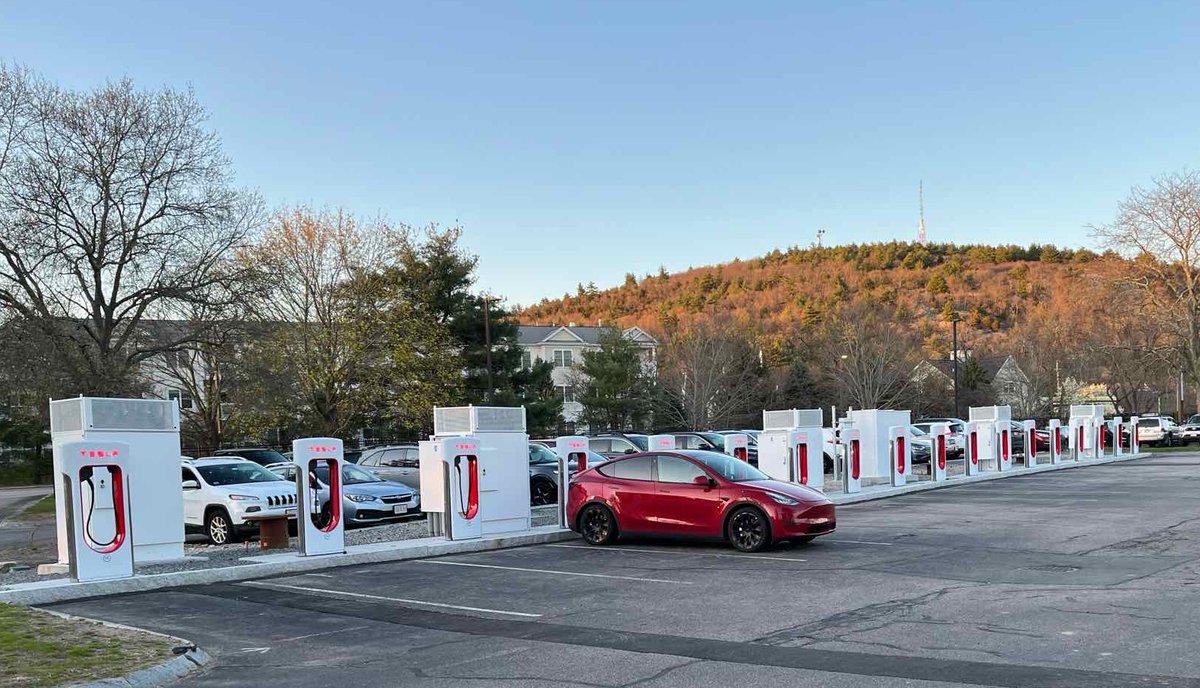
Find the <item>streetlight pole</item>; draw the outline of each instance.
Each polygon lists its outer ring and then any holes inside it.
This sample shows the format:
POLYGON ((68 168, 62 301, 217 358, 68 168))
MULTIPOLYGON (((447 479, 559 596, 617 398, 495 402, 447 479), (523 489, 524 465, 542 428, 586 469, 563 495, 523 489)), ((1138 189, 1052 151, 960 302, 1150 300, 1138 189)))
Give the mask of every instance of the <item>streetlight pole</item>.
POLYGON ((959 319, 956 315, 952 321, 953 362, 953 378, 954 400, 954 417, 961 418, 960 410, 959 391, 959 362, 958 339, 958 327, 959 319))
POLYGON ((488 403, 492 403, 494 392, 493 370, 492 357, 492 351, 490 331, 489 308, 490 297, 486 295, 483 296, 483 307, 485 350, 486 372, 487 389, 485 399, 488 403))

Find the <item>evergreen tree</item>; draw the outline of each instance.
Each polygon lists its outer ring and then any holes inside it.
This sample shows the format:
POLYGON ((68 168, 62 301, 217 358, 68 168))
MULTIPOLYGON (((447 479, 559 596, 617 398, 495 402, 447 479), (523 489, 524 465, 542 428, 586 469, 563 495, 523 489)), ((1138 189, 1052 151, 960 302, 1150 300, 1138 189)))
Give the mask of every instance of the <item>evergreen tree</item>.
POLYGON ((608 328, 599 338, 599 349, 585 352, 580 372, 586 377, 580 385, 578 398, 583 408, 581 418, 591 429, 632 430, 645 427, 649 419, 653 395, 652 381, 643 364, 640 347, 616 328, 608 328))

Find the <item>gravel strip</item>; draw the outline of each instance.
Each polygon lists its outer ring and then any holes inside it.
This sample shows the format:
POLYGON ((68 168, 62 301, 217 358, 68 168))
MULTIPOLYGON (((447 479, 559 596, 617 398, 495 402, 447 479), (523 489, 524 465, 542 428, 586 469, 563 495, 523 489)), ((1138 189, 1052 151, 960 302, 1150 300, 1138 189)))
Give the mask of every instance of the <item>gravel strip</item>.
MULTIPOLYGON (((264 553, 259 547, 257 537, 253 537, 245 542, 221 546, 208 545, 201 540, 184 544, 185 555, 197 558, 182 561, 147 565, 137 567, 137 573, 145 575, 204 569, 249 565, 243 558, 264 553)), ((415 539, 429 537, 429 525, 424 517, 370 527, 348 530, 345 534, 345 541, 348 546, 415 539)), ((10 585, 36 581, 44 581, 67 578, 67 574, 37 575, 36 568, 23 571, 11 571, 0 575, 0 588, 10 585)), ((531 508, 533 527, 555 524, 557 518, 555 505, 531 508)), ((271 551, 277 553, 298 550, 298 540, 292 537, 290 548, 271 551)))

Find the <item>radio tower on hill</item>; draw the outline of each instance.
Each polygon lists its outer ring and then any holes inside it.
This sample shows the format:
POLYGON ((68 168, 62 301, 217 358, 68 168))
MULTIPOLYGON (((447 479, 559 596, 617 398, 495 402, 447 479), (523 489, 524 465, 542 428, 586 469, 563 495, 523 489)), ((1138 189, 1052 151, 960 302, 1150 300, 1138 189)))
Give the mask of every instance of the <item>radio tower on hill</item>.
POLYGON ((920 215, 917 240, 918 243, 923 245, 927 243, 926 229, 923 206, 923 180, 919 180, 919 209, 920 215))

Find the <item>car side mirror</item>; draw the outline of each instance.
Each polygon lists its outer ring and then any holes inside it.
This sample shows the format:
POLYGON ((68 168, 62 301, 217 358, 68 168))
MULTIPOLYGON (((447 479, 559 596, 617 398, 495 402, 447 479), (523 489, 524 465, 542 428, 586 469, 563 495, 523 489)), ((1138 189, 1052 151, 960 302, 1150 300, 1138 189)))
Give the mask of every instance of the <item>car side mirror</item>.
POLYGON ((638 450, 632 448, 624 450, 624 454, 633 454, 637 453, 638 450))
POLYGON ((189 479, 182 482, 182 490, 196 490, 200 489, 200 485, 198 481, 189 479))
POLYGON ((705 475, 695 476, 693 484, 700 487, 709 488, 716 487, 716 481, 711 476, 705 475))

